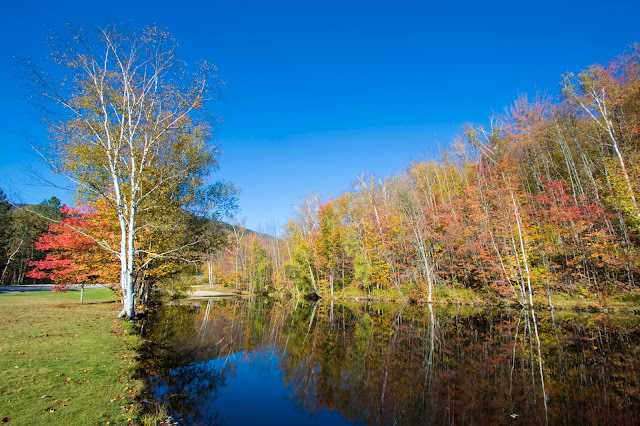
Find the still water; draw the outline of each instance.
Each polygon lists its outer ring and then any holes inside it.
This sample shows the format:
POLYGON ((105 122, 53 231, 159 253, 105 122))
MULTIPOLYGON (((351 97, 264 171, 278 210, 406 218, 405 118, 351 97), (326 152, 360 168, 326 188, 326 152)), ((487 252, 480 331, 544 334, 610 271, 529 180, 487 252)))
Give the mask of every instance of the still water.
POLYGON ((551 313, 528 310, 479 310, 466 307, 432 307, 422 305, 313 303, 267 299, 219 299, 187 302, 158 309, 149 319, 144 330, 148 342, 142 368, 149 395, 167 406, 175 421, 181 424, 269 425, 416 424, 640 424, 640 322, 638 317, 566 312, 551 313))

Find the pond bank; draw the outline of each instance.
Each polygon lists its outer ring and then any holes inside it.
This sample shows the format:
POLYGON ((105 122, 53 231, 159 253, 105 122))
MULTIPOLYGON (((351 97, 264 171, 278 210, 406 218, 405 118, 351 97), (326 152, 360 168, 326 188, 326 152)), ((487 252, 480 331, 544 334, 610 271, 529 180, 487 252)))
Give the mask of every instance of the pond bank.
POLYGON ((208 298, 227 297, 250 296, 255 296, 254 294, 249 292, 232 289, 226 287, 216 286, 212 287, 201 285, 193 286, 188 289, 186 297, 195 299, 208 298))
POLYGON ((191 298, 205 298, 228 297, 238 297, 253 296, 253 294, 247 293, 240 294, 234 293, 230 293, 214 291, 200 290, 195 290, 190 293, 188 297, 191 298))
MULTIPOLYGON (((534 308, 544 310, 570 310, 579 312, 624 313, 640 314, 640 291, 632 291, 604 297, 598 297, 588 294, 553 293, 550 298, 545 294, 534 295, 534 308)), ((510 308, 519 309, 523 307, 516 298, 502 297, 494 293, 479 292, 468 289, 452 288, 444 288, 434 290, 432 306, 447 306, 452 305, 482 308, 510 308)), ((395 291, 387 290, 375 290, 369 294, 354 291, 351 287, 343 291, 336 291, 333 297, 329 295, 323 295, 321 299, 326 301, 345 302, 373 302, 427 305, 426 299, 412 299, 395 291)), ((269 293, 273 297, 287 297, 280 293, 269 293)), ((296 297, 301 299, 305 296, 301 294, 296 297)))

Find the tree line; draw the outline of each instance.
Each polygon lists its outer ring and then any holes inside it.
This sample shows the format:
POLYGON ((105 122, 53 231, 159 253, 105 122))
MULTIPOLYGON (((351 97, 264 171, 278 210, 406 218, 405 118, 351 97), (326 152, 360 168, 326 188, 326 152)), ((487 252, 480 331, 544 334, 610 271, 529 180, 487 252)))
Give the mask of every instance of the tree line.
POLYGON ((633 290, 637 285, 640 271, 638 234, 640 218, 637 196, 640 185, 640 53, 638 46, 605 65, 594 65, 579 74, 564 76, 559 96, 519 97, 502 116, 492 118, 489 128, 469 124, 438 158, 413 163, 392 178, 358 177, 351 190, 334 199, 322 200, 316 195, 307 196, 296 206, 297 214, 287 223, 283 240, 235 238, 217 265, 221 278, 249 286, 254 282, 273 289, 330 296, 346 289, 366 296, 381 291, 397 293, 398 297, 432 301, 438 289, 460 287, 490 292, 531 305, 535 294, 550 296, 553 292, 588 293, 603 297, 614 292, 633 290))

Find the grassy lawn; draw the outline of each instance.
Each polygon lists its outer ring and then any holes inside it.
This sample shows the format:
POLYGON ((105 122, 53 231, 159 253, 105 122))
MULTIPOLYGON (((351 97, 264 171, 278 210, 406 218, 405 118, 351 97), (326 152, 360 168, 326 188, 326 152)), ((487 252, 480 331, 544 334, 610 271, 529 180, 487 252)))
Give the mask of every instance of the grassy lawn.
POLYGON ((137 393, 140 384, 130 379, 135 367, 135 348, 139 342, 137 336, 129 334, 122 328, 128 325, 115 318, 120 308, 110 290, 104 289, 85 290, 85 304, 79 304, 79 290, 62 293, 38 292, 0 295, 0 419, 10 425, 63 424, 69 425, 122 424, 132 422, 136 415, 132 397, 137 393))

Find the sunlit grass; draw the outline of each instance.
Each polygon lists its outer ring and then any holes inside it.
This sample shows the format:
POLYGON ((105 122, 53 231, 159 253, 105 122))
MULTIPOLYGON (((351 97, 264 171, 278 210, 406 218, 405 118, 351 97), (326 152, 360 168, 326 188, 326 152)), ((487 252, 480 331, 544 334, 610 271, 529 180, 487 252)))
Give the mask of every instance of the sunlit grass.
MULTIPOLYGON (((554 292, 551 297, 551 303, 555 309, 564 309, 580 311, 601 311, 628 312, 640 310, 640 291, 628 292, 613 293, 607 297, 598 297, 592 294, 573 294, 554 292)), ((520 306, 517 298, 510 294, 501 296, 494 292, 487 290, 475 290, 455 285, 451 286, 444 285, 434 289, 432 303, 436 305, 477 306, 509 306, 516 307, 520 306)), ((377 289, 368 292, 353 283, 343 289, 339 289, 334 292, 335 299, 343 301, 385 301, 401 303, 411 300, 411 288, 402 288, 404 299, 395 288, 377 289)), ((549 308, 549 301, 545 291, 538 291, 534 296, 534 307, 549 308)), ((426 295, 422 290, 422 298, 417 302, 426 304, 426 295)), ((323 290, 322 294, 327 300, 332 298, 323 290)))
MULTIPOLYGON (((564 293, 557 292, 551 294, 551 302, 556 309, 568 309, 582 311, 607 311, 612 310, 618 312, 631 311, 640 309, 640 297, 638 292, 631 293, 627 292, 622 292, 611 295, 598 297, 594 294, 564 293)), ((549 305, 547 294, 539 294, 534 298, 535 304, 546 307, 549 305)))
POLYGON ((8 418, 9 424, 24 425, 49 424, 122 424, 135 417, 131 396, 139 390, 140 384, 130 379, 135 367, 135 349, 138 344, 138 337, 125 332, 122 322, 116 318, 120 306, 109 289, 85 289, 84 304, 79 303, 79 290, 62 293, 39 292, 0 295, 0 375, 0 419, 8 418))

